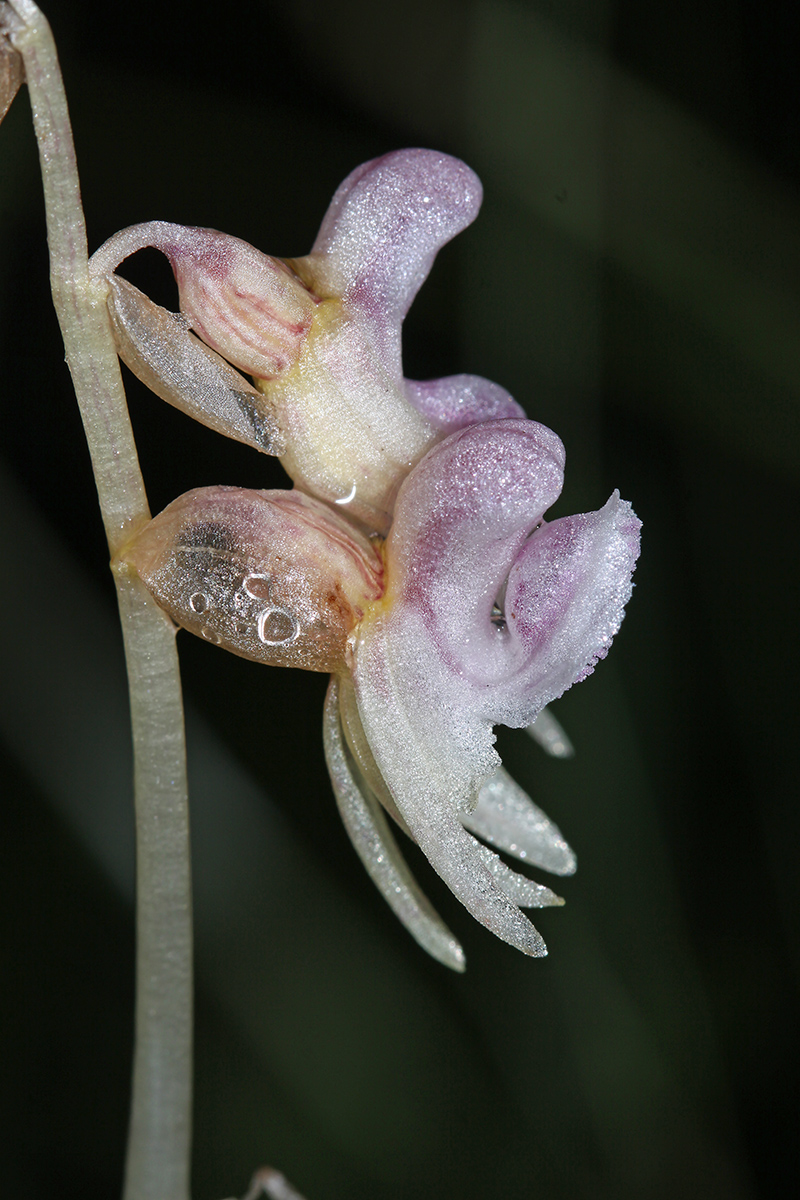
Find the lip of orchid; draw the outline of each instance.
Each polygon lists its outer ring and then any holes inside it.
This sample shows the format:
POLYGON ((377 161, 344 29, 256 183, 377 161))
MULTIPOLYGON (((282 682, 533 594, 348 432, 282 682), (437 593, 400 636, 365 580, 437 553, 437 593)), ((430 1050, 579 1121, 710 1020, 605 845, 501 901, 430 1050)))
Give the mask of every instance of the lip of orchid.
MULTIPOLYGON (((403 821, 432 864, 473 916, 503 939, 530 955, 545 954, 544 942, 519 910, 519 904, 557 904, 559 898, 512 875, 465 832, 465 825, 505 846, 519 844, 504 832, 498 808, 480 802, 492 777, 516 811, 510 825, 521 822, 530 833, 530 802, 521 806, 500 776, 492 729, 495 724, 527 725, 545 705, 587 674, 607 651, 621 621, 638 552, 639 522, 616 492, 600 512, 540 524, 543 514, 562 490, 564 447, 551 431, 530 421, 503 420, 470 426, 439 443, 408 476, 400 491, 385 551, 389 584, 384 599, 369 610, 358 630, 353 669, 359 716, 377 768, 403 821), (491 620, 500 582, 507 583, 503 624, 491 620)), ((549 833, 542 864, 566 874, 574 867, 574 856, 549 833)))

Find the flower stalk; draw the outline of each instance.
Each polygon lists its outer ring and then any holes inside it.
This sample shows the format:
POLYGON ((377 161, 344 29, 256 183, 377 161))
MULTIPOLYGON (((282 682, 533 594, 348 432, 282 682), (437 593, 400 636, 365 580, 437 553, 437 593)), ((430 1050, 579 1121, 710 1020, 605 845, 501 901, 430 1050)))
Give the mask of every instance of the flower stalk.
MULTIPOLYGON (((192 1077, 192 935, 188 811, 182 702, 173 626, 129 569, 117 568, 114 573, 126 652, 133 732, 137 842, 137 968, 136 1035, 131 1118, 124 1200, 188 1200, 192 1077)), ((23 61, 41 162, 53 298, 89 448, 108 542, 112 556, 150 517, 108 315, 106 282, 89 277, 86 233, 69 114, 50 26, 32 0, 12 0, 0 6, 0 32, 23 61)))

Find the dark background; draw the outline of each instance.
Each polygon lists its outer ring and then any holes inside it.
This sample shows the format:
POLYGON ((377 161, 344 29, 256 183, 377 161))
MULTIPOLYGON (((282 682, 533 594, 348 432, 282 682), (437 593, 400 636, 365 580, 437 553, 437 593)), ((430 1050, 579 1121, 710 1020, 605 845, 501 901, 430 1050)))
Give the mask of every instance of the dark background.
MULTIPOLYGON (((50 4, 71 108, 91 247, 125 225, 153 218, 218 227, 278 256, 306 253, 335 186, 357 163, 403 145, 429 145, 463 157, 484 180, 485 205, 476 225, 443 251, 405 326, 405 368, 412 378, 471 370, 497 380, 567 443, 567 482, 558 513, 597 509, 616 485, 644 520, 643 553, 629 614, 608 661, 554 708, 579 751, 571 763, 551 762, 520 733, 500 731, 502 757, 576 847, 580 871, 560 888, 568 907, 537 916, 551 953, 543 962, 524 959, 473 922, 417 856, 412 865, 468 952, 468 973, 459 979, 422 954, 377 895, 345 839, 326 778, 319 730, 324 679, 254 666, 181 635, 195 809, 198 988, 194 1197, 209 1200, 244 1191, 252 1168, 275 1164, 312 1200, 396 1200, 409 1196, 561 1200, 774 1199, 797 1174, 798 807, 795 765, 800 354, 798 85, 788 6, 724 2, 437 0, 201 6, 168 0, 159 5, 50 4)), ((126 717, 107 557, 86 452, 49 299, 41 192, 25 94, 0 129, 0 426, 2 430, 2 753, 0 1179, 7 1196, 92 1200, 119 1194, 127 1115, 133 1004, 132 839, 126 717)), ((131 384, 130 404, 153 510, 200 484, 282 486, 280 467, 193 424, 131 384)), ((169 273, 153 252, 130 269, 157 299, 172 302, 169 273)))

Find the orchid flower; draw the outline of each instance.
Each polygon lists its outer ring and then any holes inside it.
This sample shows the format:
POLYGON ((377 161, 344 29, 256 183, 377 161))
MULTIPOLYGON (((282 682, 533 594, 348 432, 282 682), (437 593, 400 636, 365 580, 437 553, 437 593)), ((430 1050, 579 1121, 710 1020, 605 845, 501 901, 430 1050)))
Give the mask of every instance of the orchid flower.
POLYGON ((125 548, 122 557, 177 623, 249 659, 332 672, 323 721, 326 755, 340 811, 356 850, 390 905, 424 948, 454 969, 464 969, 464 952, 411 877, 384 814, 415 842, 473 916, 504 940, 531 956, 547 953, 543 939, 520 910, 563 903, 550 889, 509 868, 491 846, 560 875, 574 871, 575 859, 559 831, 502 769, 494 744, 493 725, 527 726, 544 706, 591 672, 620 626, 638 551, 640 522, 615 492, 601 511, 545 523, 544 514, 562 490, 565 450, 554 433, 531 420, 502 419, 469 426, 450 435, 430 451, 400 485, 389 535, 382 545, 367 538, 330 506, 297 492, 204 487, 177 499, 125 548))
POLYGON ((294 483, 325 501, 342 506, 370 532, 387 533, 395 495, 406 474, 441 437, 466 423, 525 414, 504 389, 479 377, 462 375, 420 383, 402 378, 401 326, 412 300, 427 276, 437 251, 475 218, 483 196, 479 180, 465 164, 446 155, 420 149, 393 153, 358 167, 338 188, 309 256, 284 261, 267 256, 237 238, 215 231, 154 221, 120 231, 95 253, 89 266, 94 279, 107 279, 113 328, 121 357, 156 394, 217 430, 279 458, 294 483), (162 309, 114 272, 125 258, 143 247, 156 247, 168 257, 178 285, 181 314, 162 309))
POLYGON ((151 222, 117 233, 91 259, 92 276, 107 281, 112 324, 120 355, 158 395, 219 431, 282 459, 296 490, 257 492, 234 488, 198 489, 175 501, 119 554, 120 569, 132 568, 175 622, 235 652, 262 662, 331 672, 323 732, 330 774, 346 828, 374 881, 418 941, 442 962, 462 970, 463 950, 424 897, 405 864, 385 815, 417 843, 466 908, 500 937, 529 954, 545 954, 542 938, 519 909, 563 903, 551 890, 510 869, 491 846, 559 875, 575 871, 575 858, 558 830, 503 770, 493 748, 495 723, 529 727, 545 705, 593 667, 619 626, 638 547, 638 521, 616 494, 601 512, 544 527, 543 514, 562 489, 563 449, 555 434, 530 421, 505 390, 476 376, 457 376, 421 383, 402 378, 401 323, 439 248, 474 219, 481 201, 480 181, 463 163, 430 151, 410 149, 358 167, 338 189, 308 257, 278 260, 218 231, 151 222), (124 257, 148 245, 167 255, 178 283, 180 314, 160 308, 114 272, 124 257))

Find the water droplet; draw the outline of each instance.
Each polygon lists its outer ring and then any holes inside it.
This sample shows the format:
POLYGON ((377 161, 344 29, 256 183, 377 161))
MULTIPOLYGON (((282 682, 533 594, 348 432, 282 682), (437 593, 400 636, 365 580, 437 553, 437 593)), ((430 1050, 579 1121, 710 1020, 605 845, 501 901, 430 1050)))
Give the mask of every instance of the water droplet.
POLYGON ((196 592, 190 596, 189 605, 192 611, 199 614, 205 612, 209 607, 209 599, 207 595, 201 592, 196 592))
POLYGON ((219 645, 221 640, 219 635, 213 630, 206 626, 200 629, 200 631, 203 638, 211 643, 215 645, 219 645))
POLYGON ((347 496, 336 499, 335 502, 338 505, 345 505, 352 502, 356 495, 356 483, 353 483, 351 491, 347 496))
POLYGON ((257 630, 259 639, 263 644, 275 646, 288 644, 296 640, 300 633, 300 626, 294 617, 287 611, 278 607, 270 606, 259 613, 257 620, 257 630))
POLYGON ((261 573, 250 573, 244 578, 242 587, 247 595, 253 599, 261 599, 270 600, 269 591, 271 580, 268 575, 261 573))

